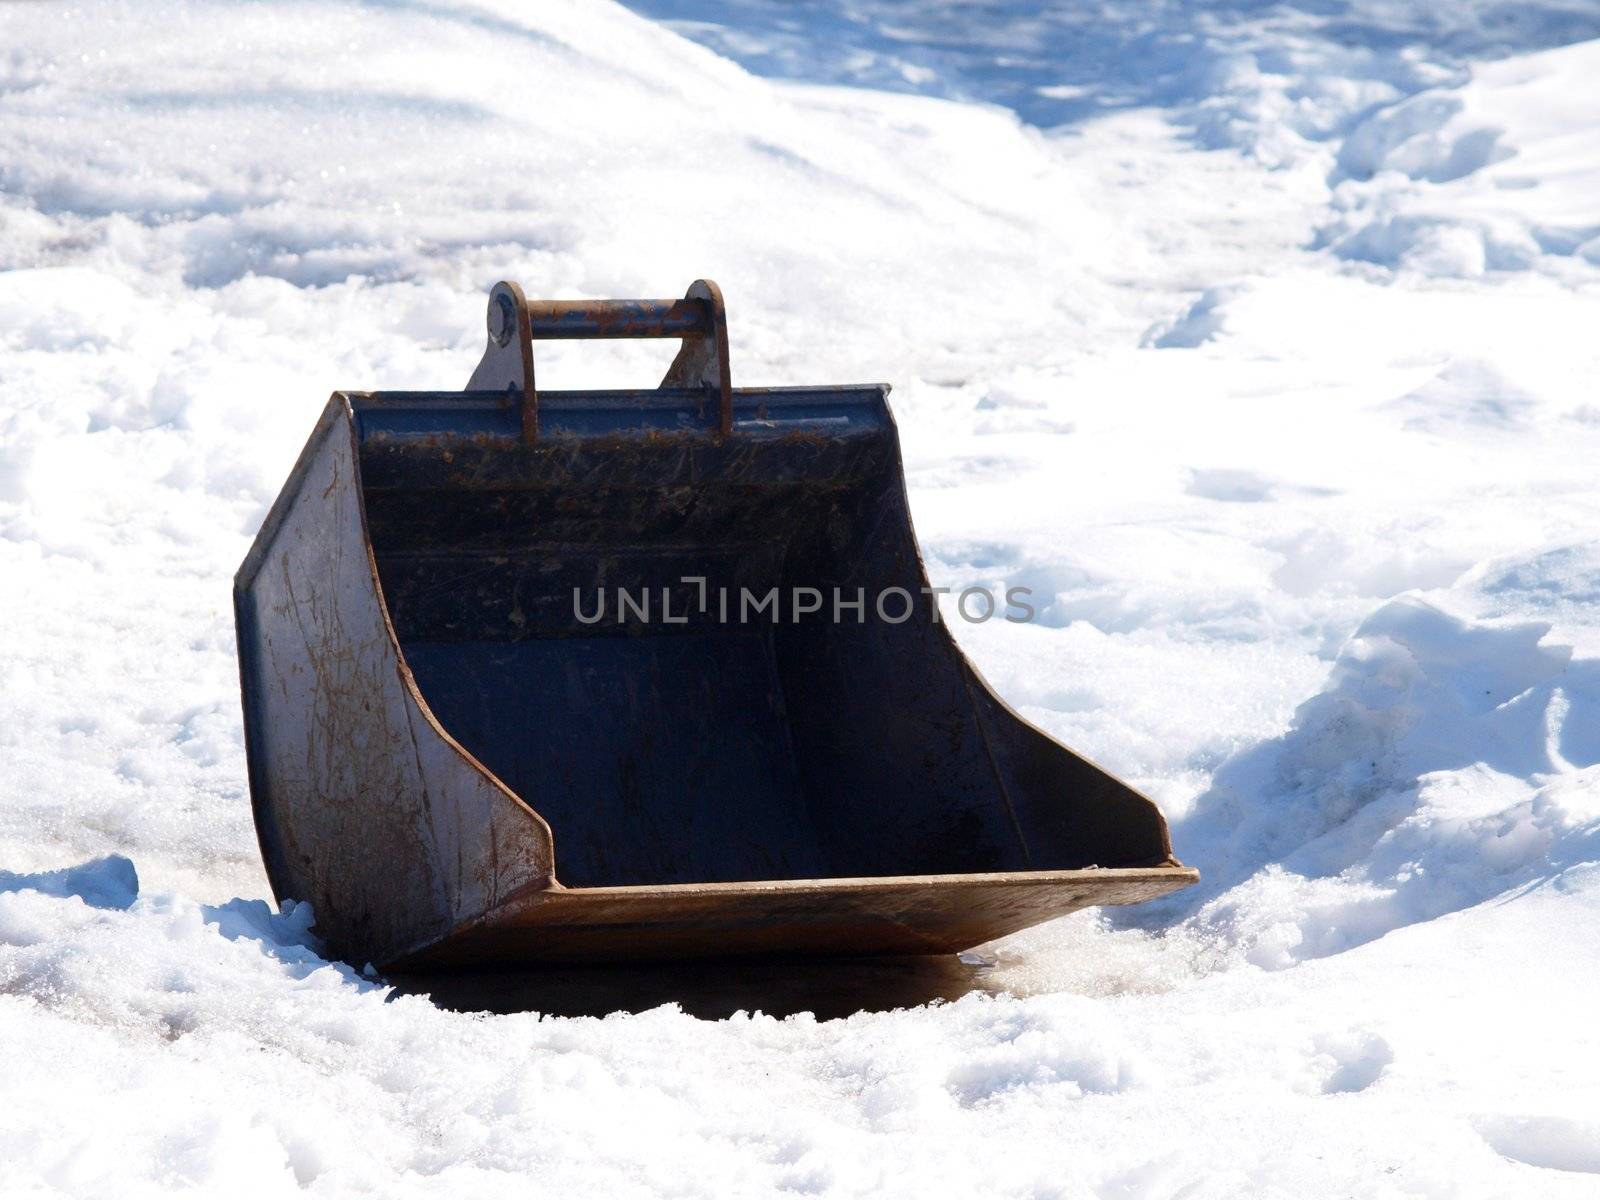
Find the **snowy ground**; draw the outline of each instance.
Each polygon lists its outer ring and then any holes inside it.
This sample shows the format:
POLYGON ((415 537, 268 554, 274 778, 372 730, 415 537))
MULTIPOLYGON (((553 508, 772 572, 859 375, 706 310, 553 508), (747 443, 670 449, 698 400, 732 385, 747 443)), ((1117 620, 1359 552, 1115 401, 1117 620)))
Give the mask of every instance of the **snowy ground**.
MULTIPOLYGON (((633 5, 398 0, 385 4, 0 5, 0 1062, 0 1190, 9 1195, 740 1196, 776 1193, 1062 1197, 1593 1196, 1600 1192, 1600 520, 1600 126, 1600 6, 1590 3, 1151 4, 642 2, 633 5), (1033 586, 1041 621, 958 629, 985 674, 1032 718, 1157 796, 1203 885, 1160 906, 1070 919, 994 947, 979 991, 953 1003, 832 1020, 751 1015, 709 1023, 670 1008, 598 1019, 461 1015, 320 960, 303 909, 270 910, 248 815, 227 585, 311 422, 332 388, 460 386, 481 351, 482 294, 502 276, 539 295, 670 295, 707 274, 728 294, 736 383, 893 381, 919 532, 937 583, 1033 586)), ((549 384, 643 382, 659 371, 662 346, 551 347, 549 384)))

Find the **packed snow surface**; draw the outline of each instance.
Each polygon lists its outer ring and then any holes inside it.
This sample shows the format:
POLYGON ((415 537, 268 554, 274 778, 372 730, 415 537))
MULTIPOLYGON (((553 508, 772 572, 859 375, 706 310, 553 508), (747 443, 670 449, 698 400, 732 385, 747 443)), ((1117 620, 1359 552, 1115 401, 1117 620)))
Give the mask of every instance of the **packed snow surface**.
MULTIPOLYGON (((766 3, 305 3, 0 5, 0 1062, 0 1191, 7 1195, 755 1196, 773 1194, 1024 1197, 1597 1196, 1600 1190, 1600 395, 1600 6, 1365 0, 1352 4, 766 3), (1071 918, 984 949, 961 999, 829 1019, 774 1009, 705 1021, 674 1005, 591 1017, 457 1012, 321 956, 306 906, 270 907, 249 819, 229 599, 229 579, 331 389, 460 387, 481 351, 482 296, 502 276, 541 296, 671 295, 706 275, 728 295, 736 383, 893 381, 917 528, 936 584, 1033 588, 1038 621, 956 626, 982 671, 1024 714, 1157 797, 1202 885, 1154 906, 1071 918)), ((612 386, 655 378, 666 347, 610 343, 540 348, 542 382, 612 386)))

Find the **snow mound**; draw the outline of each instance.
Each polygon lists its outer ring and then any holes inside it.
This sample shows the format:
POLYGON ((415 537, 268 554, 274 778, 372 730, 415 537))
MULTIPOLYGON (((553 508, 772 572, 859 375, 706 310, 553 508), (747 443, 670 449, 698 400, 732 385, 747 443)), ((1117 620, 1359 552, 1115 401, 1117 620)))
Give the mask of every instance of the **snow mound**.
POLYGON ((1591 82, 1600 65, 1600 42, 1585 42, 1477 67, 1469 82, 1428 91, 1374 112, 1345 137, 1338 152, 1339 181, 1334 191, 1335 216, 1321 239, 1342 257, 1437 275, 1471 278, 1487 272, 1538 268, 1564 275, 1600 260, 1600 221, 1586 198, 1600 190, 1600 136, 1589 119, 1591 82))
POLYGON ((1432 919, 1518 888, 1544 883, 1600 855, 1600 659, 1575 659, 1569 647, 1544 643, 1549 625, 1465 621, 1417 598, 1403 597, 1374 611, 1341 650, 1325 690, 1299 707, 1289 730, 1226 763, 1173 834, 1209 870, 1201 888, 1137 912, 1130 920, 1148 924, 1160 909, 1191 912, 1195 928, 1235 946, 1258 966, 1279 967, 1348 949, 1405 925, 1432 919))
POLYGON ((89 907, 107 909, 126 909, 133 904, 138 894, 138 878, 133 862, 121 855, 113 855, 72 867, 28 874, 0 871, 0 893, 27 891, 58 898, 75 897, 89 907))
POLYGON ((1473 60, 1492 60, 1600 36, 1600 18, 1583 0, 1544 0, 1534 3, 1476 0, 1424 5, 1365 0, 1334 6, 1309 3, 1219 5, 1201 0, 1169 0, 1154 11, 1142 4, 1048 5, 983 3, 976 21, 971 7, 878 0, 815 0, 799 22, 785 5, 767 0, 631 0, 629 7, 659 19, 759 74, 786 79, 822 80, 1004 105, 1041 129, 1081 126, 1109 113, 1138 108, 1164 109, 1201 146, 1238 148, 1280 167, 1300 160, 1317 144, 1343 135, 1372 110, 1441 83, 1459 80, 1473 60))

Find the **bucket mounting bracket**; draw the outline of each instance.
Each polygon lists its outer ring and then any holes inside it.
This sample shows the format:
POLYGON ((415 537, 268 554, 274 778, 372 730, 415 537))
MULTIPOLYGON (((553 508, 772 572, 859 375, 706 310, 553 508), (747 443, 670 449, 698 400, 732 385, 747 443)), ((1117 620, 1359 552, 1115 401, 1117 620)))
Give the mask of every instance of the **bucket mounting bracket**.
POLYGON ((716 435, 726 437, 732 430, 732 393, 725 308, 720 288, 708 279, 695 280, 682 299, 529 301, 515 282, 497 282, 490 294, 487 311, 488 341, 484 355, 467 384, 467 391, 514 392, 520 404, 522 439, 529 443, 539 436, 539 405, 532 344, 535 340, 653 338, 682 338, 682 345, 658 388, 704 389, 716 402, 716 435))

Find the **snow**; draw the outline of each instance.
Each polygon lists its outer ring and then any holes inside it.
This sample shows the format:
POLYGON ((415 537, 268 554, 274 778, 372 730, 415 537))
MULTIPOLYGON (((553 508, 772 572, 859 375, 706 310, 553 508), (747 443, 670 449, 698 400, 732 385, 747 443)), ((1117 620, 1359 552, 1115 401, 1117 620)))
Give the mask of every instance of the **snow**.
POLYGON ((1335 187, 1338 216, 1323 235, 1342 256, 1415 267, 1435 274, 1474 277, 1489 269, 1541 268, 1561 274, 1572 256, 1594 263, 1600 256, 1600 227, 1582 198, 1600 186, 1599 169, 1587 153, 1583 131, 1593 56, 1580 44, 1487 65, 1467 86, 1423 93, 1365 119, 1343 142, 1336 164, 1348 178, 1335 187))
MULTIPOLYGON (((546 1195, 1591 1196, 1600 1184, 1600 1038, 1592 1012, 1600 945, 1600 582, 1599 410, 1598 13, 1589 3, 1276 5, 772 4, 303 3, 0 7, 0 961, 0 1154, 6 1195, 546 1195), (1154 906, 1072 917, 984 949, 950 1000, 823 1021, 782 1004, 711 1021, 672 1005, 602 1017, 457 1012, 320 955, 306 906, 269 907, 248 813, 228 589, 232 572, 332 388, 460 386, 480 353, 483 294, 501 276, 546 296, 670 295, 704 274, 728 295, 736 383, 893 381, 918 533, 938 585, 1033 588, 1039 620, 953 625, 988 679, 1030 718, 1158 797, 1202 885, 1154 906)), ((667 347, 614 343, 540 348, 550 385, 638 383, 660 373, 667 347)))

